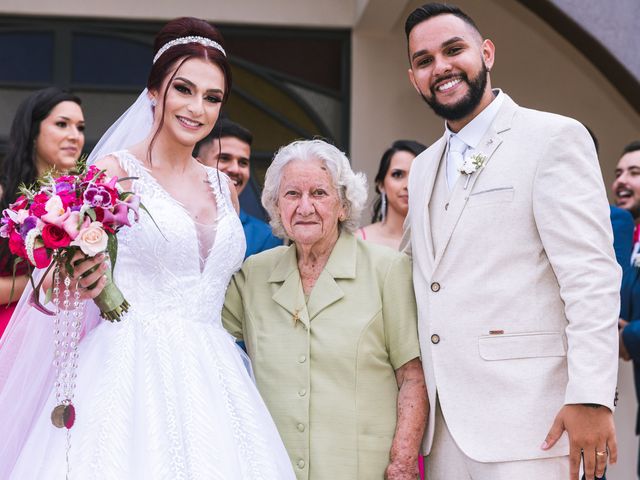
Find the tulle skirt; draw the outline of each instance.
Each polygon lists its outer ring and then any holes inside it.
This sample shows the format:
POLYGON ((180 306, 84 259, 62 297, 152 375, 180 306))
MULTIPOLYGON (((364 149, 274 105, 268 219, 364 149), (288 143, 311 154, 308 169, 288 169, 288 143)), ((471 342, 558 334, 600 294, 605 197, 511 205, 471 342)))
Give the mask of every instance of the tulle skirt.
MULTIPOLYGON (((282 480, 295 478, 289 459, 273 422, 246 369, 238 348, 230 335, 221 326, 191 321, 164 322, 160 325, 129 316, 120 323, 101 322, 80 344, 77 386, 75 391, 76 423, 70 431, 69 465, 71 479, 249 479, 282 480)), ((49 416, 56 402, 52 391, 21 451, 10 478, 21 480, 66 478, 67 430, 54 428, 49 416)))

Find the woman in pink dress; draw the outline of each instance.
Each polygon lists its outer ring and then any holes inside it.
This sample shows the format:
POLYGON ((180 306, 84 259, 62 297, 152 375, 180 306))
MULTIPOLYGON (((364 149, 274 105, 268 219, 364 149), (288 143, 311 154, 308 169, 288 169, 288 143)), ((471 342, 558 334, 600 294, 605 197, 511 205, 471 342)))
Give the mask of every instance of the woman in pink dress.
POLYGON ((371 224, 361 228, 357 231, 357 235, 364 240, 369 240, 382 245, 388 246, 394 249, 398 250, 402 238, 403 224, 408 211, 408 192, 407 188, 409 172, 414 158, 427 148, 423 144, 410 140, 397 140, 384 153, 380 161, 379 169, 374 180, 376 193, 380 194, 374 203, 374 210, 371 224))
MULTIPOLYGON (((79 98, 56 87, 51 87, 31 93, 19 106, 11 127, 8 150, 0 169, 0 211, 8 207, 18 196, 18 190, 21 184, 29 185, 35 183, 38 177, 53 168, 61 172, 73 168, 82 151, 84 144, 84 134, 85 122, 79 98)), ((0 337, 4 331, 12 314, 16 304, 28 282, 25 263, 16 265, 14 282, 14 261, 16 257, 11 254, 8 240, 0 237, 0 337)))

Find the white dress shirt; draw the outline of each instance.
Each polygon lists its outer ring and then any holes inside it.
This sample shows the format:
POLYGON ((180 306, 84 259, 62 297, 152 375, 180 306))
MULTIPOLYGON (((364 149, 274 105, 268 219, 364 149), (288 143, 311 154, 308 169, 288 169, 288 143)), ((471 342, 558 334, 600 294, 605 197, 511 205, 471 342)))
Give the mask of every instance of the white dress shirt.
POLYGON ((464 154, 465 157, 472 154, 479 144, 485 134, 494 120, 504 100, 504 95, 500 89, 493 90, 495 96, 494 100, 472 120, 457 133, 452 132, 445 121, 445 129, 449 139, 447 149, 447 166, 447 176, 449 189, 452 189, 455 182, 460 174, 458 170, 459 166, 450 160, 449 152, 451 137, 455 136, 462 141, 468 146, 464 154))

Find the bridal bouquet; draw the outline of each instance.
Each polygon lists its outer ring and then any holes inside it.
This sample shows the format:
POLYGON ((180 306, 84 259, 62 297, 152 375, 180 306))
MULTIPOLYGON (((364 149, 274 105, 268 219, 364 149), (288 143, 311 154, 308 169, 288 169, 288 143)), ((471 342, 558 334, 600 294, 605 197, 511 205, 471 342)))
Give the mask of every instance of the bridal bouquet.
POLYGON ((54 266, 66 270, 69 277, 74 269, 71 260, 77 250, 81 250, 86 256, 91 257, 103 252, 109 255, 112 268, 107 270, 107 284, 104 289, 94 300, 100 311, 102 317, 111 321, 119 321, 122 314, 128 310, 129 304, 113 281, 112 274, 117 254, 117 242, 116 233, 124 226, 130 226, 132 220, 137 222, 140 203, 139 196, 125 191, 118 185, 119 179, 108 175, 94 165, 88 167, 81 159, 75 172, 55 178, 50 172, 34 187, 21 186, 19 199, 3 212, 0 221, 0 236, 8 238, 10 252, 17 256, 16 263, 25 262, 29 265, 29 274, 34 290, 31 303, 42 312, 54 315, 39 302, 39 291, 46 274, 37 286, 33 283, 32 268, 47 269, 47 273, 54 266))

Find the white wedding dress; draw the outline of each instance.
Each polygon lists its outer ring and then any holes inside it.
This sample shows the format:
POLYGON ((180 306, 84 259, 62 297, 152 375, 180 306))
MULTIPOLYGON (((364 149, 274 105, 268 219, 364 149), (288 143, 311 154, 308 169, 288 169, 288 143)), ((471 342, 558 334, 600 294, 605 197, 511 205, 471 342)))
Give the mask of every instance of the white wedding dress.
MULTIPOLYGON (((214 228, 196 224, 186 210, 167 193, 130 153, 123 151, 115 154, 124 170, 137 179, 132 184, 159 227, 141 210, 139 223, 123 228, 118 235, 119 249, 114 273, 115 281, 132 307, 119 323, 103 321, 81 341, 75 404, 77 413, 76 423, 71 430, 70 478, 80 480, 98 479, 121 480, 158 479, 283 480, 295 478, 289 459, 273 422, 248 373, 234 339, 222 328, 220 315, 228 282, 242 262, 245 246, 241 224, 231 204, 226 176, 208 167, 207 172, 218 210, 218 219, 214 228)), ((66 430, 54 428, 49 415, 56 402, 53 393, 35 423, 11 475, 11 479, 64 479, 66 470, 66 430)))

